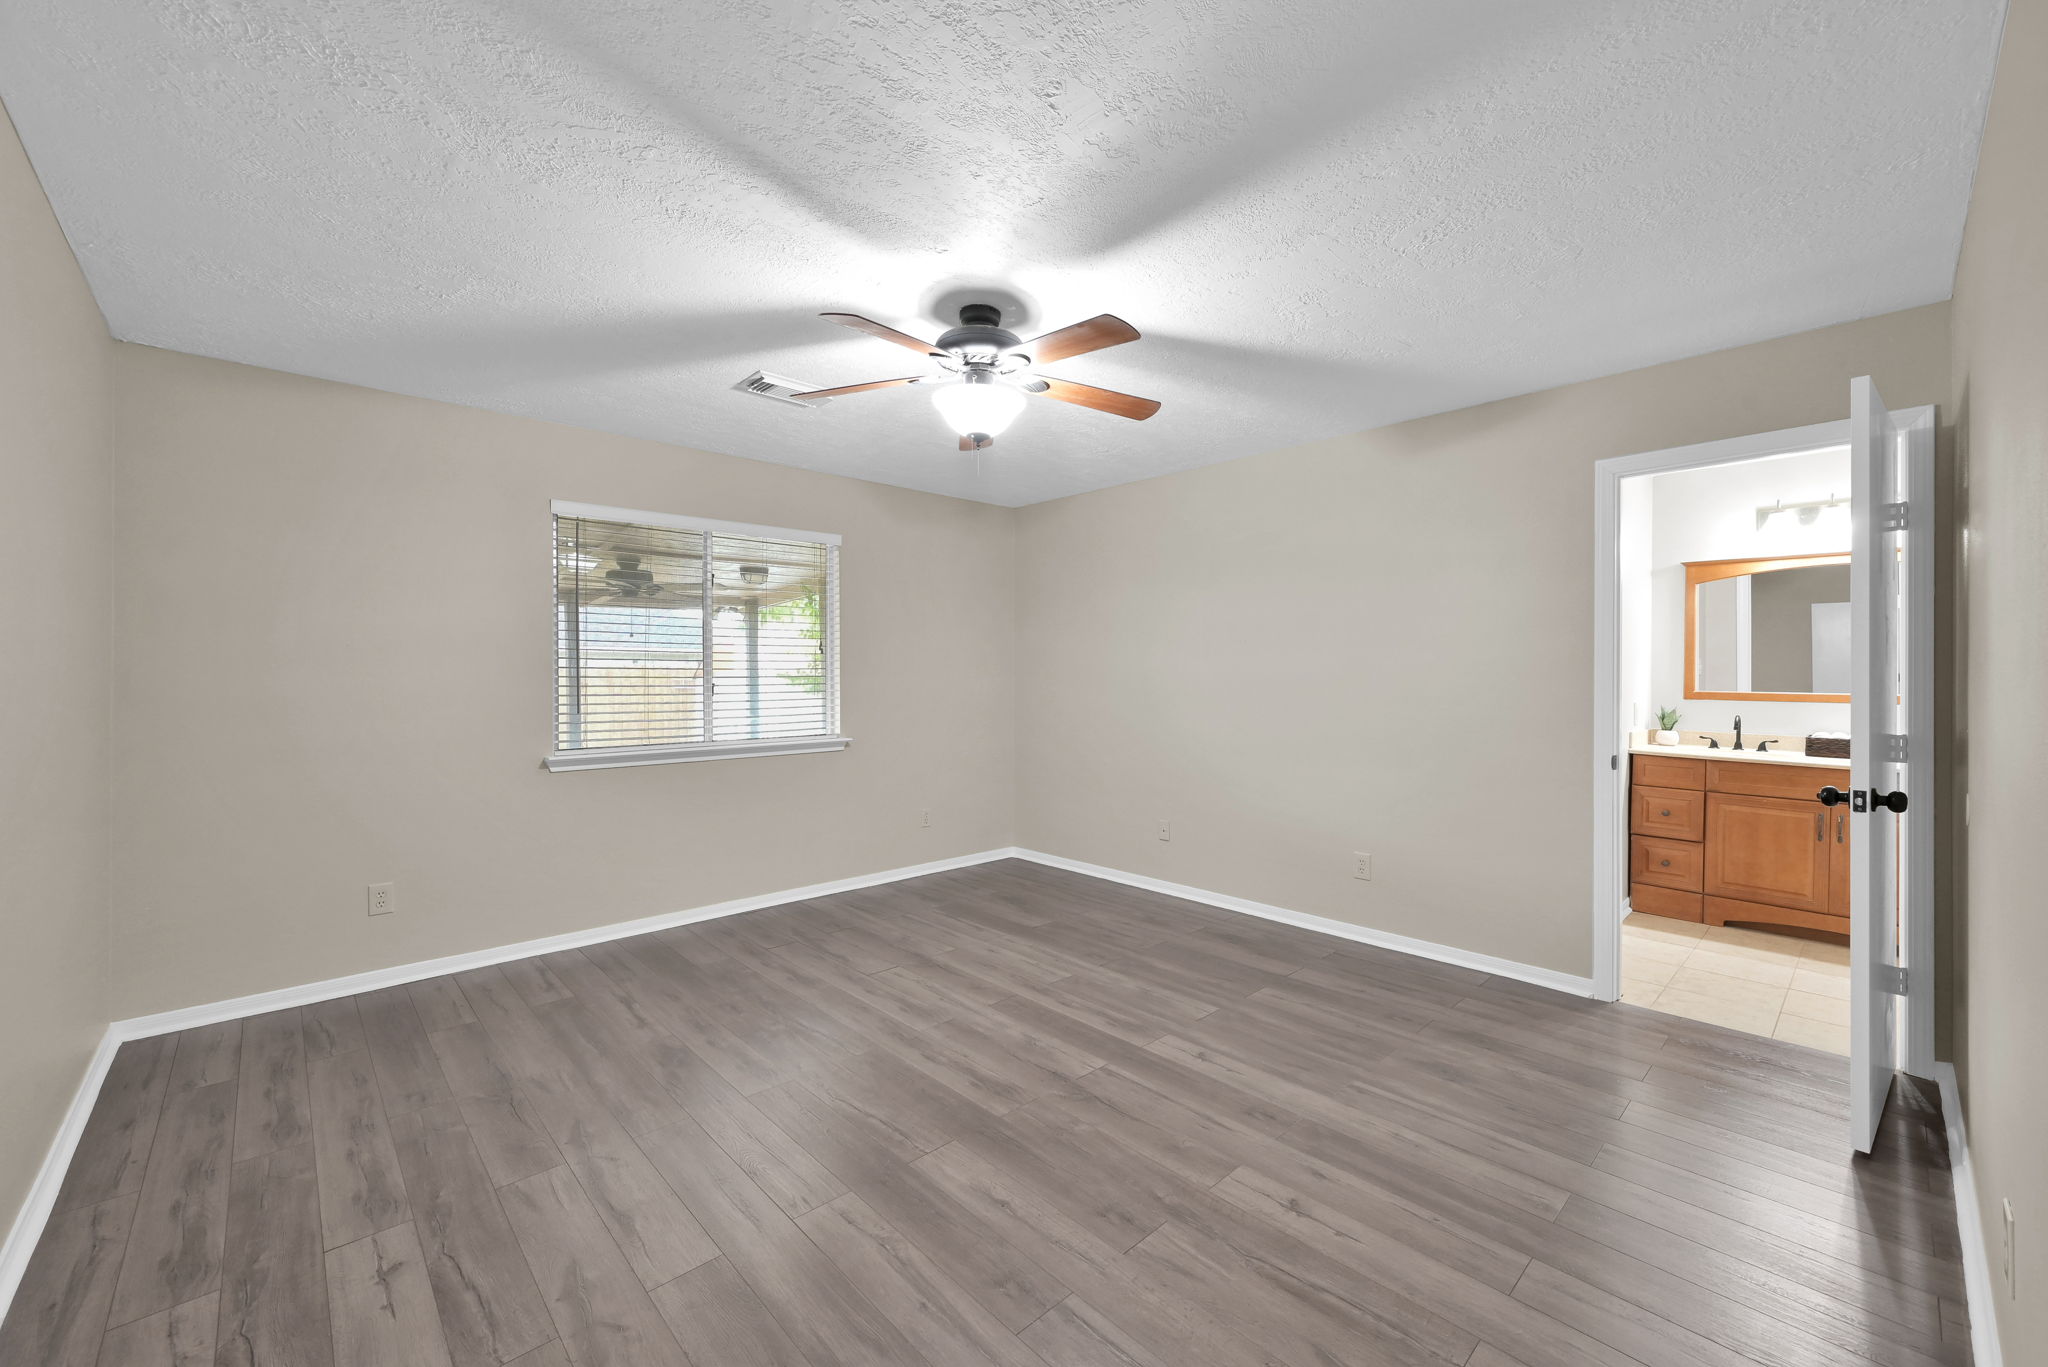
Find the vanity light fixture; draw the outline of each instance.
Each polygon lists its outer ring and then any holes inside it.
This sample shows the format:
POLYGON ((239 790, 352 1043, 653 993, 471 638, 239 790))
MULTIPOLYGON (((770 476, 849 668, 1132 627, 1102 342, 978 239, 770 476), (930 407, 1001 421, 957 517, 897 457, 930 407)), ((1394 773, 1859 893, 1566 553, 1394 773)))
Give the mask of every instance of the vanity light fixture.
POLYGON ((1771 518, 1781 513, 1795 513, 1800 526, 1813 526, 1826 510, 1850 505, 1850 497, 1836 497, 1831 495, 1828 499, 1786 504, 1782 500, 1756 509, 1756 528, 1761 531, 1771 518))

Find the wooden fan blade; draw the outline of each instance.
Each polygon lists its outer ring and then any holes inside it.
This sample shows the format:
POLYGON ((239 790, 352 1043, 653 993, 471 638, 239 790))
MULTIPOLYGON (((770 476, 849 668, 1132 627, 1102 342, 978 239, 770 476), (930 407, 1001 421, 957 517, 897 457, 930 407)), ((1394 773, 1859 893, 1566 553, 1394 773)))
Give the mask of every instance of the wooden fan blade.
POLYGON ((1074 356, 1140 339, 1141 334, 1127 322, 1113 315, 1103 314, 1041 336, 1023 345, 1022 350, 1038 363, 1051 363, 1074 356))
POLYGON ((825 398, 917 383, 923 380, 924 376, 914 376, 875 381, 799 393, 791 397, 798 399, 825 398))
POLYGON ((959 440, 959 450, 964 451, 975 451, 992 446, 994 437, 984 436, 978 442, 967 436, 961 436, 959 440))
POLYGON ((935 349, 932 344, 862 316, 844 313, 823 313, 821 317, 926 355, 934 354, 935 349))
POLYGON ((1048 386, 1044 396, 1135 420, 1143 420, 1157 413, 1161 406, 1160 402, 1123 393, 1065 381, 1046 376, 1041 376, 1048 386))

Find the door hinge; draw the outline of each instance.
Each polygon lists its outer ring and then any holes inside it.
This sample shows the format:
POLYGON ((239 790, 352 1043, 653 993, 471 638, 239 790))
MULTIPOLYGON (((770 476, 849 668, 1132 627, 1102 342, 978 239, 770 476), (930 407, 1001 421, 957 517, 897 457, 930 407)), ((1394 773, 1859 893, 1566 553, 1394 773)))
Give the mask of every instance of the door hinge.
POLYGON ((1896 965, 1879 965, 1876 969, 1876 984, 1879 990, 1891 995, 1907 996, 1907 967, 1896 965))
POLYGON ((1894 733, 1883 734, 1884 757, 1887 762, 1904 763, 1908 762, 1908 739, 1906 735, 1894 733))
POLYGON ((1619 765, 1619 759, 1618 755, 1610 755, 1610 770, 1618 771, 1619 765))
POLYGON ((1903 501, 1878 504, 1877 516, 1879 531, 1907 531, 1909 522, 1909 503, 1903 501))

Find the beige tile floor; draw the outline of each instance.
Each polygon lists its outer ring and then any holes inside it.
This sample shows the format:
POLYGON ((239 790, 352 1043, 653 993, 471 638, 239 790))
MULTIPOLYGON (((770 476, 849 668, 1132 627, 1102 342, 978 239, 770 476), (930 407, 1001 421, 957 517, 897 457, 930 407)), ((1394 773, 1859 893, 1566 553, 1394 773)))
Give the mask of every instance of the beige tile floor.
POLYGON ((1847 1055, 1849 1050, 1848 947, 1748 928, 1712 926, 1631 912, 1623 926, 1622 1000, 1631 1004, 1847 1055))

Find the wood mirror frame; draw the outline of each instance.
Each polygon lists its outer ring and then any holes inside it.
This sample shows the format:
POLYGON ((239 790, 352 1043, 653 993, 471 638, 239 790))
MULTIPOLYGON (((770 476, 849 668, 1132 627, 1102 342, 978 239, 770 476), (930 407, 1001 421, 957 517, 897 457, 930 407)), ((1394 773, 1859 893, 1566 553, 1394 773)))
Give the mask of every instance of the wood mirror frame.
POLYGON ((1850 693, 1810 693, 1703 691, 1696 688, 1696 594, 1700 584, 1748 575, 1802 567, 1851 563, 1850 553, 1840 553, 1685 562, 1684 658, 1683 695, 1686 699, 1727 700, 1738 701, 1851 702, 1850 693))

